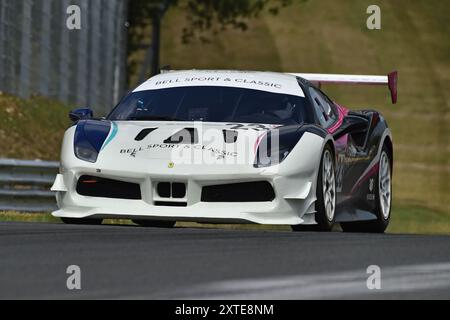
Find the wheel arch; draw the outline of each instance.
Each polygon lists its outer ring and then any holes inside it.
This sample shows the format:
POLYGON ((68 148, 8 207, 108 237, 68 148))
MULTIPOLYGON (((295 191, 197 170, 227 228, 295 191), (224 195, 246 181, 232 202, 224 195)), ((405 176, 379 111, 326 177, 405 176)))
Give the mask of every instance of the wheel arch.
POLYGON ((329 146, 332 152, 335 168, 336 170, 336 165, 337 161, 336 156, 336 152, 333 138, 330 136, 328 137, 327 137, 324 144, 322 154, 323 152, 327 146, 329 146))
POLYGON ((387 149, 389 153, 389 157, 390 161, 391 170, 393 173, 393 161, 394 155, 392 138, 388 135, 387 135, 384 140, 382 146, 386 146, 387 149))

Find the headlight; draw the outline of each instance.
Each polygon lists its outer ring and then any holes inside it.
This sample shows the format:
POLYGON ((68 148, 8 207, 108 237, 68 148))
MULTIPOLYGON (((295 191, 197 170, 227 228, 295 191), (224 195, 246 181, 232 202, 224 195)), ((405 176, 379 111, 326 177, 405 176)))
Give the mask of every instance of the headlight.
POLYGON ((83 120, 78 122, 75 133, 74 140, 74 152, 76 157, 82 160, 94 163, 97 161, 97 158, 102 146, 108 135, 111 127, 110 123, 105 121, 89 120, 83 120))
POLYGON ((97 159, 98 155, 98 152, 87 142, 81 142, 83 143, 78 143, 75 147, 75 154, 79 159, 90 162, 95 163, 97 159))
POLYGON ((292 149, 288 147, 283 147, 276 149, 278 148, 271 149, 269 148, 266 152, 261 149, 258 149, 258 152, 256 156, 256 160, 254 166, 258 168, 272 166, 281 163, 289 154, 292 149))
POLYGON ((258 168, 276 165, 284 161, 300 139, 304 132, 298 125, 294 126, 289 126, 273 129, 264 136, 259 144, 254 164, 254 167, 258 168))

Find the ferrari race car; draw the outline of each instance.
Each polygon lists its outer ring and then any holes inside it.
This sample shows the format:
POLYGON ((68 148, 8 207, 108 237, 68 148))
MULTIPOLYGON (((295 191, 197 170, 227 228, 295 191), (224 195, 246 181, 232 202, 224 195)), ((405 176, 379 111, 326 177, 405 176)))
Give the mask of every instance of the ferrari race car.
POLYGON ((313 74, 288 74, 265 72, 191 70, 187 71, 166 71, 151 78, 122 99, 106 118, 94 119, 91 109, 76 109, 69 114, 73 124, 65 133, 62 146, 60 171, 53 185, 59 209, 52 214, 70 224, 96 224, 107 218, 130 219, 141 226, 172 227, 177 220, 214 223, 246 223, 291 225, 293 230, 314 229, 328 231, 338 222, 345 232, 384 232, 390 220, 392 193, 393 145, 390 130, 383 116, 375 110, 351 111, 331 100, 320 88, 323 83, 388 85, 393 103, 397 100, 397 71, 384 76, 313 74))

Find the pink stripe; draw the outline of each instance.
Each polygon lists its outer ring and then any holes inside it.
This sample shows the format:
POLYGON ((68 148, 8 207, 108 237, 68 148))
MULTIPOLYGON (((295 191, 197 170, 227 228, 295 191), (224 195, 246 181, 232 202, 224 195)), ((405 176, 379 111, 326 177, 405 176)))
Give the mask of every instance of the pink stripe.
POLYGON ((358 188, 369 178, 371 177, 378 172, 379 168, 379 162, 378 162, 373 165, 373 166, 365 175, 358 180, 354 186, 351 191, 351 194, 353 194, 356 190, 358 188))
POLYGON ((338 110, 338 120, 333 126, 328 129, 328 132, 331 134, 335 132, 342 124, 344 118, 347 114, 348 113, 348 109, 335 103, 336 106, 338 110))

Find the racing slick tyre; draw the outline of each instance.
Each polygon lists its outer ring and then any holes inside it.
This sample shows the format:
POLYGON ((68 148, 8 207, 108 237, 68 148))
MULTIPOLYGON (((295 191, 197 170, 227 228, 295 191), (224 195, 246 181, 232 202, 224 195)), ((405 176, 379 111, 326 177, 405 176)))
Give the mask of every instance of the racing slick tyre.
POLYGON ((103 220, 104 219, 94 219, 76 218, 66 218, 60 217, 61 221, 65 224, 80 225, 98 225, 102 224, 103 220))
POLYGON ((375 191, 375 196, 376 206, 375 213, 378 219, 368 221, 344 223, 341 223, 341 227, 344 232, 356 232, 379 233, 383 233, 386 229, 389 223, 391 210, 392 198, 392 173, 391 166, 392 160, 388 148, 384 145, 381 153, 375 191))
POLYGON ((172 228, 175 226, 176 222, 177 221, 166 221, 148 220, 132 220, 132 222, 140 226, 145 227, 165 228, 172 228))
POLYGON ((316 210, 315 219, 318 225, 297 225, 291 227, 295 231, 331 231, 335 222, 336 191, 335 168, 334 156, 331 148, 328 144, 323 151, 318 175, 316 191, 316 210))

